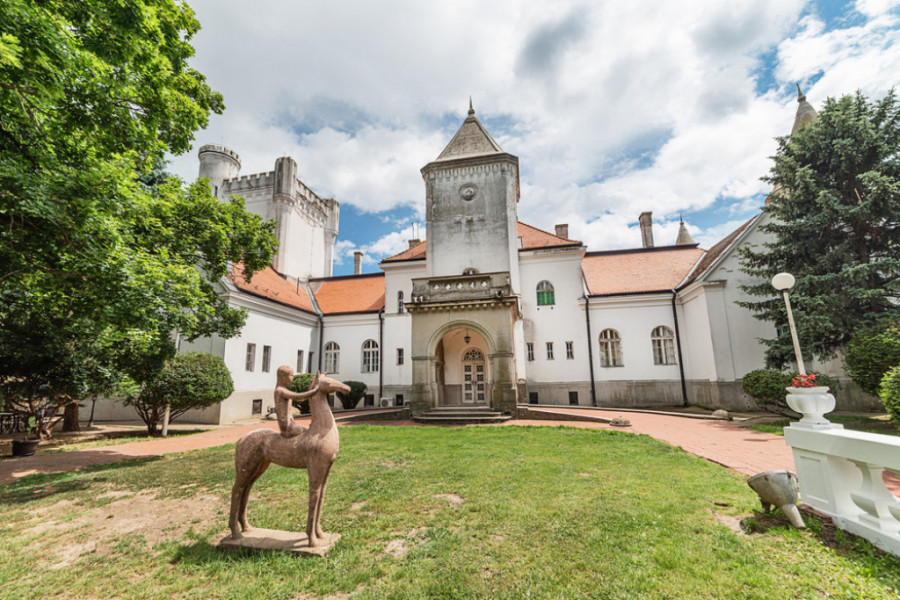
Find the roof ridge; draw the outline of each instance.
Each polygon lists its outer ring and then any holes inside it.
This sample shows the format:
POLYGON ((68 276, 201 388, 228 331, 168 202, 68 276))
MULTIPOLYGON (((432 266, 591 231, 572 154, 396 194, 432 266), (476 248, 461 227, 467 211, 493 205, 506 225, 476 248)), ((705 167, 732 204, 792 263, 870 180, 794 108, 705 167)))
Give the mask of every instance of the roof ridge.
POLYGON ((580 243, 580 240, 575 240, 571 238, 566 237, 562 237, 556 234, 524 222, 517 219, 517 223, 518 223, 535 230, 557 238, 563 240, 571 242, 576 242, 580 243))
MULTIPOLYGON (((665 251, 676 251, 693 250, 699 248, 699 242, 692 244, 673 245, 665 246, 659 246, 624 249, 589 251, 585 253, 586 257, 594 256, 615 255, 635 253, 647 253, 665 251)), ((707 250, 700 248, 705 252, 707 250)))
POLYGON ((385 276, 384 272, 375 272, 371 273, 367 273, 342 275, 323 277, 311 277, 307 280, 320 282, 324 281, 341 280, 357 278, 378 277, 383 277, 385 276))

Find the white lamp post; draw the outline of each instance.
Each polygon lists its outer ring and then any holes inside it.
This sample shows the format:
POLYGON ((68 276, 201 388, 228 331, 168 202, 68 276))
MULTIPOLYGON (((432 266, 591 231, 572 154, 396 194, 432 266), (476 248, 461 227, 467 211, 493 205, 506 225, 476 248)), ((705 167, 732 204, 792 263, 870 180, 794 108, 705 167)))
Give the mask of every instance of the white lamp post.
POLYGON ((806 375, 805 365, 801 353, 796 328, 793 317, 788 291, 795 285, 795 277, 789 273, 784 272, 776 274, 773 278, 771 282, 774 288, 782 293, 786 306, 788 321, 792 338, 793 346, 800 375, 806 375))

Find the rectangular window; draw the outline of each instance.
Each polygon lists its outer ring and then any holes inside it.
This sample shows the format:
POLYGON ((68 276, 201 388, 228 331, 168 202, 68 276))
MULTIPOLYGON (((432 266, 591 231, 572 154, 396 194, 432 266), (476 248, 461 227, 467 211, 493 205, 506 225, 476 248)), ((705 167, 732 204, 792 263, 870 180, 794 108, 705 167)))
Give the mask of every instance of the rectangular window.
POLYGON ((574 359, 574 344, 572 341, 568 341, 564 344, 566 344, 566 355, 567 359, 574 359))
POLYGON ((553 348, 553 342, 547 342, 546 344, 547 360, 552 360, 554 359, 553 348))
POLYGON ((252 400, 252 409, 251 415, 258 415, 262 414, 262 398, 252 400))
POLYGON ((403 406, 404 404, 404 398, 403 394, 396 394, 395 397, 395 406, 403 406))
POLYGON ((314 361, 315 353, 311 351, 310 351, 308 355, 308 367, 306 372, 309 373, 314 373, 316 369, 314 369, 314 361))
POLYGON ((538 404, 538 393, 536 392, 529 392, 528 394, 529 404, 538 404))
POLYGON ((305 372, 304 369, 304 350, 297 350, 296 373, 301 373, 305 372))
POLYGON ((369 406, 374 407, 375 405, 375 396, 372 394, 366 394, 364 397, 364 406, 369 406))
POLYGON ((397 348, 397 365, 403 365, 404 363, 404 349, 402 348, 397 348))
POLYGON ((270 371, 271 355, 271 346, 263 345, 262 362, 262 371, 267 373, 270 371))
POLYGON ((527 360, 529 361, 533 361, 534 359, 534 344, 532 343, 528 343, 526 344, 527 354, 527 360))
POLYGON ((249 372, 254 372, 255 360, 256 345, 248 343, 246 348, 245 369, 249 372))
POLYGON ((578 392, 576 391, 569 391, 568 394, 569 404, 572 405, 577 405, 579 404, 578 397, 578 392))

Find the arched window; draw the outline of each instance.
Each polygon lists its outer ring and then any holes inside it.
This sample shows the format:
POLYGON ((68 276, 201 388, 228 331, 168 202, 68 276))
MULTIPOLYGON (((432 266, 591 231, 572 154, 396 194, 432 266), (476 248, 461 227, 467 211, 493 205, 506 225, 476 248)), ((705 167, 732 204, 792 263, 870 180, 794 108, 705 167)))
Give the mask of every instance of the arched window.
POLYGON ((328 342, 324 347, 324 368, 327 373, 340 373, 340 346, 334 342, 328 342))
POLYGON ((537 294, 537 306, 551 306, 555 304, 554 292, 554 288, 550 282, 545 280, 540 282, 537 286, 536 290, 537 294))
POLYGON ((606 329, 601 332, 599 338, 601 367, 619 367, 623 366, 623 360, 621 346, 621 339, 619 334, 616 330, 610 329, 606 329))
POLYGON ((676 364, 674 345, 674 334, 670 328, 663 326, 658 326, 652 330, 651 338, 654 360, 654 364, 659 365, 672 365, 676 364))
POLYGON ((404 313, 404 295, 403 291, 398 291, 397 295, 398 309, 398 314, 400 314, 404 313))
POLYGON ((370 339, 365 341, 362 347, 362 367, 361 371, 364 373, 373 373, 379 371, 379 347, 376 341, 370 339))
POLYGON ((463 275, 473 275, 478 274, 478 270, 474 268, 470 267, 465 269, 464 268, 463 275))

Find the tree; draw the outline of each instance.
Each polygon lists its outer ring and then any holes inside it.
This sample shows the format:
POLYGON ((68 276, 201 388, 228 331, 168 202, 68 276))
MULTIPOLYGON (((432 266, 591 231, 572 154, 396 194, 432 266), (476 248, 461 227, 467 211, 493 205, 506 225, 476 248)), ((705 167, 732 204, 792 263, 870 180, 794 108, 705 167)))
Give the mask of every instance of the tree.
MULTIPOLYGON (((297 373, 287 387, 290 390, 294 392, 300 393, 308 391, 311 384, 315 376, 308 373, 297 373)), ((310 414, 311 412, 308 401, 294 401, 293 405, 300 409, 301 414, 310 414)))
POLYGON ((365 383, 357 381, 347 381, 343 382, 350 387, 350 391, 346 394, 338 392, 337 395, 340 400, 342 405, 345 410, 350 410, 356 407, 359 401, 364 397, 367 390, 367 386, 365 383))
POLYGON ((878 394, 882 379, 887 372, 900 364, 900 323, 892 323, 882 327, 858 330, 852 340, 848 343, 844 357, 846 372, 864 391, 874 395, 878 394))
POLYGON ((762 299, 745 303, 762 320, 773 322, 780 333, 773 339, 763 341, 768 345, 767 363, 778 368, 792 360, 792 347, 783 303, 768 283, 773 275, 785 270, 798 279, 791 296, 803 349, 818 358, 831 358, 848 343, 856 329, 900 317, 900 226, 900 154, 900 105, 893 91, 880 100, 871 102, 862 94, 827 100, 817 119, 798 130, 791 138, 781 138, 770 174, 764 180, 776 185, 769 204, 762 210, 770 218, 759 228, 774 238, 760 251, 742 248, 742 268, 746 273, 760 278, 762 283, 744 287, 745 292, 762 299))
POLYGON ((177 334, 188 340, 209 335, 234 336, 243 324, 244 312, 227 305, 216 290, 230 263, 240 263, 246 278, 269 263, 276 244, 272 224, 246 212, 239 198, 222 204, 202 181, 186 187, 176 179, 155 176, 165 152, 182 153, 190 147, 194 131, 206 125, 209 112, 222 113, 222 99, 187 62, 194 52, 189 42, 200 27, 188 5, 178 0, 44 0, 5 0, 0 6, 0 297, 17 299, 0 305, 0 331, 19 331, 22 335, 0 334, 0 383, 34 379, 39 390, 61 389, 70 375, 53 368, 57 347, 75 347, 81 338, 103 339, 99 346, 78 345, 80 354, 104 368, 92 371, 101 377, 81 390, 103 388, 103 378, 117 367, 142 371, 140 356, 154 353, 177 334), (43 317, 41 344, 21 326, 43 317), (31 359, 25 364, 14 361, 23 344, 30 344, 31 359))
POLYGON ((156 377, 145 385, 136 397, 129 398, 126 402, 134 406, 147 427, 150 435, 155 434, 160 420, 167 404, 171 407, 170 422, 188 410, 208 407, 221 401, 229 396, 234 390, 233 380, 222 358, 205 352, 192 351, 176 355, 168 361, 156 377))

